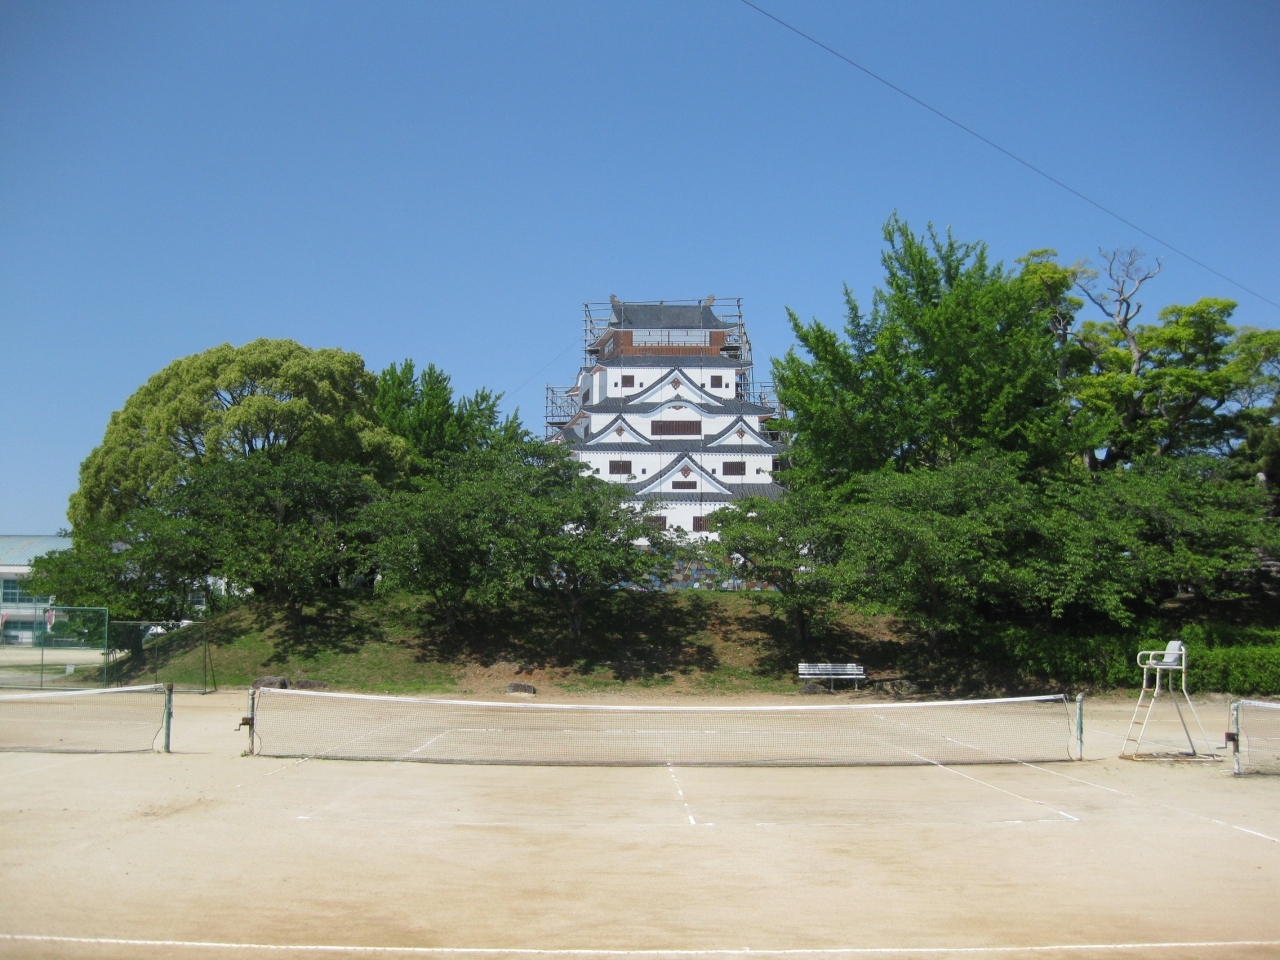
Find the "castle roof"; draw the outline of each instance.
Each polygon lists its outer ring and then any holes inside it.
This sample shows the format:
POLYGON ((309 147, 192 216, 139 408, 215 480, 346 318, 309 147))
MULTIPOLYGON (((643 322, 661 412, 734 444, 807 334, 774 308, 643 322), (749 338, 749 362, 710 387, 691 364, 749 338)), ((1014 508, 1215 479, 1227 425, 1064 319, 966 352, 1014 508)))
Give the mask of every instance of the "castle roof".
POLYGON ((582 407, 583 412, 600 414, 621 413, 644 414, 675 403, 683 404, 710 416, 738 415, 759 416, 772 416, 775 411, 769 407, 737 399, 723 399, 714 404, 683 397, 678 397, 659 402, 633 403, 626 398, 608 398, 582 407))
MULTIPOLYGON (((618 367, 667 367, 673 365, 673 360, 670 356, 625 354, 593 361, 598 366, 607 368, 618 367)), ((752 366, 752 362, 719 355, 706 355, 697 357, 679 356, 675 362, 695 368, 732 368, 745 369, 752 366)))
POLYGON ((718 330, 731 329, 736 325, 720 319, 713 311, 709 304, 628 303, 614 300, 609 326, 618 329, 697 329, 718 330))
MULTIPOLYGON (((760 496, 772 500, 777 500, 784 494, 783 488, 774 482, 765 484, 735 484, 730 488, 733 492, 726 494, 704 491, 660 492, 650 493, 634 493, 633 498, 637 500, 655 500, 674 503, 686 502, 711 503, 727 503, 749 496, 760 496)), ((623 484, 626 488, 634 490, 637 485, 623 484)))

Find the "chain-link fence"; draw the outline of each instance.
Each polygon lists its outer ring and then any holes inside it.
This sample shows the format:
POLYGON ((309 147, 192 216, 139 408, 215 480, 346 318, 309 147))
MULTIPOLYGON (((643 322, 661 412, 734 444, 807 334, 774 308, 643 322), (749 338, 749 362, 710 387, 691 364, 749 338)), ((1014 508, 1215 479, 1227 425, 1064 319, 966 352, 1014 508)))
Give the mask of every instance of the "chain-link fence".
POLYGON ((48 688, 102 686, 107 685, 110 655, 108 637, 108 611, 104 608, 52 606, 36 601, 0 605, 0 687, 48 688))
POLYGON ((173 684, 176 691, 206 693, 218 689, 211 647, 207 641, 205 623, 198 621, 129 621, 111 620, 109 626, 111 654, 108 669, 108 683, 113 686, 144 684, 173 684))

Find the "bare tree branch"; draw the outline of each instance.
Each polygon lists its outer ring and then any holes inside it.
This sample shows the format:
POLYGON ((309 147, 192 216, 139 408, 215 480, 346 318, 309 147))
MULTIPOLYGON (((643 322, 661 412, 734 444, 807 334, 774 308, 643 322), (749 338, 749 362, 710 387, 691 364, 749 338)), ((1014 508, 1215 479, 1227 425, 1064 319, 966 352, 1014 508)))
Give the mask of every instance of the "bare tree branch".
POLYGON ((1103 289, 1097 287, 1097 274, 1083 274, 1077 285, 1089 300, 1112 321, 1125 339, 1131 358, 1131 374, 1137 376, 1148 353, 1140 348, 1132 324, 1144 306, 1135 299, 1143 285, 1159 274, 1162 268, 1162 261, 1157 259, 1153 267, 1145 266, 1141 251, 1136 248, 1118 248, 1110 252, 1098 251, 1106 262, 1106 272, 1109 281, 1103 289))

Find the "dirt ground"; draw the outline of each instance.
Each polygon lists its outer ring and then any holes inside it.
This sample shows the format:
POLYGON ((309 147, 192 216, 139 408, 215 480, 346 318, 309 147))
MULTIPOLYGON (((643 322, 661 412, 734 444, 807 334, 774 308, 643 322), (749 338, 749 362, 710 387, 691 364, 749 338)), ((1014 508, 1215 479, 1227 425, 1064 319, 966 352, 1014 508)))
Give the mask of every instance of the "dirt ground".
MULTIPOLYGON (((177 698, 171 755, 0 754, 0 956, 26 958, 181 958, 367 956, 741 956, 751 953, 822 957, 1280 957, 1280 777, 1232 777, 1229 762, 1128 762, 1116 758, 1134 703, 1121 697, 1087 702, 1085 762, 1034 765, 760 769, 500 767, 273 759, 241 755, 248 741, 235 727, 246 706, 243 691, 177 698)), ((1198 701, 1210 736, 1220 741, 1228 707, 1221 699, 1198 701)), ((1165 718, 1155 734, 1172 745, 1178 728, 1165 718)))

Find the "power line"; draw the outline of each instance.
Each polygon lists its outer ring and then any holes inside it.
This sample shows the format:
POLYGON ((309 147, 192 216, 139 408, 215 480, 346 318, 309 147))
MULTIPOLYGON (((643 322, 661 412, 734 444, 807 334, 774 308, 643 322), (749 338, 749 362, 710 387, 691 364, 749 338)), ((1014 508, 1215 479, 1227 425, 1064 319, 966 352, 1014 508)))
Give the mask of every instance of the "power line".
POLYGON ((741 0, 745 5, 828 53, 917 104, 947 122, 1106 214, 1212 274, 1278 309, 1280 304, 1243 284, 1150 232, 1060 180, 980 133, 945 113, 805 32, 749 0, 741 0))

